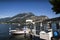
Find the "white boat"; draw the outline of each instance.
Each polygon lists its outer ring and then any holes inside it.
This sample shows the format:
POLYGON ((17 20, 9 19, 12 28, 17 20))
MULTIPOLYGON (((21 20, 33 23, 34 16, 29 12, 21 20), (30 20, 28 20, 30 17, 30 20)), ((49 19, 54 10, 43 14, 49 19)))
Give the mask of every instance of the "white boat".
POLYGON ((10 34, 23 34, 27 33, 27 34, 31 31, 29 29, 25 30, 19 30, 15 29, 17 30, 12 30, 8 31, 12 33, 10 34))

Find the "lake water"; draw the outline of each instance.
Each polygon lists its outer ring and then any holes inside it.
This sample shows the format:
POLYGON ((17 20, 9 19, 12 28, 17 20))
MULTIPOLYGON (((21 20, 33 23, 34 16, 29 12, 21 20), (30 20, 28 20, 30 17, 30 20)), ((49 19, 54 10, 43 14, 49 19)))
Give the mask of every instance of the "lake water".
POLYGON ((9 35, 9 29, 11 26, 11 29, 14 29, 18 27, 17 25, 5 24, 0 24, 0 40, 8 40, 11 35, 9 35))
MULTIPOLYGON (((9 35, 9 28, 13 29, 20 28, 20 27, 16 25, 6 24, 0 24, 0 40, 32 40, 28 38, 27 39, 23 37, 20 35, 14 35, 16 36, 9 35), (12 37, 11 38, 11 36, 12 36, 12 37)), ((40 38, 34 37, 33 40, 42 40, 40 38)))

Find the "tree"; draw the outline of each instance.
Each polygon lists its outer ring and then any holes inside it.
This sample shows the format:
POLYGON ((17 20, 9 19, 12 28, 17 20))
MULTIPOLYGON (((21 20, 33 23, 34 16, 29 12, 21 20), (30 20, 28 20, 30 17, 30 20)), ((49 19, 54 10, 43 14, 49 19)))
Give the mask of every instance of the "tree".
POLYGON ((53 11, 57 13, 55 14, 60 14, 60 0, 50 0, 50 4, 51 3, 53 7, 52 8, 53 11))

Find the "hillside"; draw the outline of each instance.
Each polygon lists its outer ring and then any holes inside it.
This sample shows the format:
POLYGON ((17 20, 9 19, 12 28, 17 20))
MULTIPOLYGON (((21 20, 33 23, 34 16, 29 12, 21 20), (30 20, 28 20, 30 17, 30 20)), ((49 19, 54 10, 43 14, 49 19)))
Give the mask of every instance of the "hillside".
POLYGON ((6 22, 11 19, 11 17, 7 17, 5 18, 0 18, 0 24, 2 22, 6 22))
POLYGON ((26 19, 31 17, 32 16, 36 16, 32 13, 30 12, 28 13, 20 13, 12 17, 2 18, 0 20, 0 24, 1 22, 5 22, 16 23, 24 23, 26 19))
POLYGON ((19 14, 14 16, 8 21, 16 23, 14 22, 18 23, 22 23, 25 22, 26 19, 32 17, 30 16, 34 16, 34 14, 32 13, 21 13, 19 14))
POLYGON ((48 17, 44 15, 39 16, 35 16, 33 13, 29 12, 30 13, 20 13, 12 17, 5 18, 1 18, 0 21, 1 24, 2 22, 5 23, 3 22, 10 23, 20 23, 21 25, 25 25, 24 24, 26 21, 26 19, 31 19, 36 22, 41 21, 47 19, 48 19, 48 17))

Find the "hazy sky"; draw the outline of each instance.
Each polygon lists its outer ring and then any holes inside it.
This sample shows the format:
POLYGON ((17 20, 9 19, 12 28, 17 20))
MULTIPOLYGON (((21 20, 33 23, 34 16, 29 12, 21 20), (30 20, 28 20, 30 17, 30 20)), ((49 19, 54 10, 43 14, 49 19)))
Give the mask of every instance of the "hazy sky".
POLYGON ((31 12, 38 16, 43 15, 45 15, 49 17, 50 18, 55 17, 59 17, 60 15, 60 14, 57 14, 57 15, 51 10, 52 6, 49 2, 49 0, 34 0, 36 1, 32 0, 34 1, 30 0, 32 1, 27 0, 29 1, 26 0, 24 1, 0 1, 0 18, 9 17, 11 17, 20 13, 29 12, 31 12))

